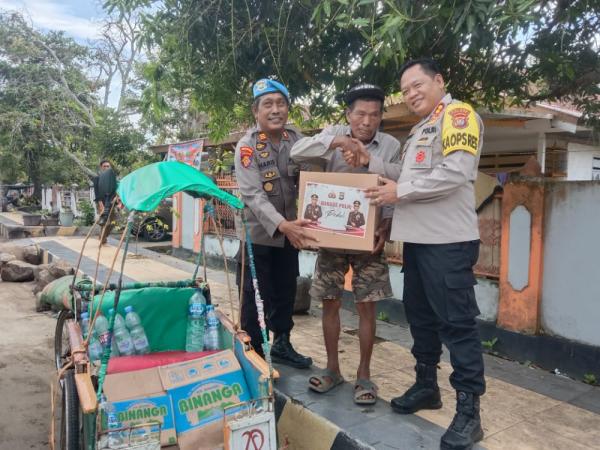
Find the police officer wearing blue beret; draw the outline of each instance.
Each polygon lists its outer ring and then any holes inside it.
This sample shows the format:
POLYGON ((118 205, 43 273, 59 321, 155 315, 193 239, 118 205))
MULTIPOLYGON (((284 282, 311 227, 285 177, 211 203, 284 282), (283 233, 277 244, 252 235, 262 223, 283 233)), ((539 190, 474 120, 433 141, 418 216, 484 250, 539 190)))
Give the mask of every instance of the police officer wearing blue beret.
MULTIPOLYGON (((253 250, 259 288, 265 307, 265 318, 268 329, 274 333, 274 340, 271 353, 272 361, 300 368, 308 368, 313 360, 296 352, 290 341, 290 333, 294 325, 292 317, 296 291, 296 279, 299 273, 298 250, 313 240, 302 227, 309 220, 297 219, 296 210, 297 189, 295 172, 289 156, 291 147, 303 135, 287 125, 290 101, 289 92, 282 83, 270 79, 260 79, 254 85, 252 111, 257 124, 241 138, 235 149, 235 164, 236 176, 242 199, 246 206, 244 212, 247 219, 253 250)), ((243 284, 241 261, 238 256, 237 282, 242 300, 241 317, 242 328, 250 335, 254 349, 263 356, 261 331, 258 323, 254 290, 249 267, 245 267, 243 284)))

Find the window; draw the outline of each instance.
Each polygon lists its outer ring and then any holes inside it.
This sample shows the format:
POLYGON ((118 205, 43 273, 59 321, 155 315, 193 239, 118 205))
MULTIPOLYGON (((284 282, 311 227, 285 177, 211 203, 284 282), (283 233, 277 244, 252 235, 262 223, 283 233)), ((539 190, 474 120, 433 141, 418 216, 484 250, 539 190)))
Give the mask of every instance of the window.
POLYGON ((593 157, 592 166, 592 180, 600 180, 600 156, 595 156, 593 157))

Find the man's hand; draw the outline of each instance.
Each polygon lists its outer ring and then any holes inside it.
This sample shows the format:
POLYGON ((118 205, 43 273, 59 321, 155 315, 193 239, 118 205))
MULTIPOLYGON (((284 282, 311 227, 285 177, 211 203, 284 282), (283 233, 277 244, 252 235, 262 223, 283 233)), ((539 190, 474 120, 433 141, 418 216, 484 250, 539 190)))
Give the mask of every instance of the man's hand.
POLYGON ((296 219, 298 220, 290 221, 284 220, 278 225, 278 230, 285 235, 293 246, 298 249, 308 246, 310 242, 318 242, 318 239, 315 238, 307 233, 303 226, 311 223, 311 221, 306 219, 296 219))
POLYGON ((379 206, 396 203, 398 201, 397 192, 397 183, 389 179, 379 177, 379 181, 383 183, 382 185, 368 188, 365 190, 366 194, 366 197, 372 199, 371 204, 379 206))
POLYGON ((374 248, 371 254, 377 254, 383 251, 385 244, 389 239, 391 229, 392 219, 390 218, 382 219, 378 227, 375 232, 375 237, 376 239, 374 248))
POLYGON ((368 166, 370 159, 370 154, 367 149, 365 145, 359 140, 352 138, 350 145, 341 148, 342 154, 347 164, 353 167, 359 167, 368 166))
POLYGON ((369 158, 369 154, 363 143, 359 140, 346 136, 336 136, 331 143, 330 148, 339 148, 347 164, 353 167, 359 167, 362 165, 368 164, 369 158))

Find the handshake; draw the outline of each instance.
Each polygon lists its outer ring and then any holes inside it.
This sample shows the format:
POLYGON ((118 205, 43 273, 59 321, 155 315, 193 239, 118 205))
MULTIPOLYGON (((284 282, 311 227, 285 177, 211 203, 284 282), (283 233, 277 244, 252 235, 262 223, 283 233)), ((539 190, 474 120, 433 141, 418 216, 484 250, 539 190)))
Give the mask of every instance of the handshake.
POLYGON ((333 141, 331 147, 340 149, 346 163, 352 167, 359 167, 368 166, 370 159, 370 155, 365 145, 360 140, 346 136, 337 136, 333 141))

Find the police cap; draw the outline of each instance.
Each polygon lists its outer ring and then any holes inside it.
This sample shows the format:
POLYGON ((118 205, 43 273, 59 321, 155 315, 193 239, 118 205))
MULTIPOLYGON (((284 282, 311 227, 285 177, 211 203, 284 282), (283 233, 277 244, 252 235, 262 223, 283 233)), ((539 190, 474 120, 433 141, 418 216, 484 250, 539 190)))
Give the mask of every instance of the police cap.
POLYGON ((264 78, 259 80, 254 84, 253 89, 253 98, 256 99, 261 96, 270 93, 279 92, 286 98, 289 103, 290 100, 289 93, 286 87, 281 83, 275 80, 273 80, 266 78, 264 78))

